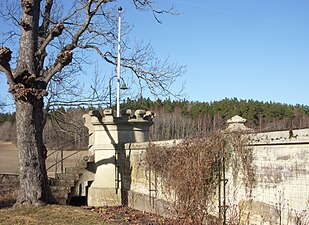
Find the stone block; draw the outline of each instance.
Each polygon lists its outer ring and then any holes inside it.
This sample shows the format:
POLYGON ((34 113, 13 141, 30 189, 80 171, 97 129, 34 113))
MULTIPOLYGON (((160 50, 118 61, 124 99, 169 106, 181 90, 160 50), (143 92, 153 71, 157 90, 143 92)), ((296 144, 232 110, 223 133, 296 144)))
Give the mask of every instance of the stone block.
POLYGON ((121 198, 120 191, 119 189, 117 194, 115 188, 106 188, 94 187, 90 187, 88 190, 88 205, 91 206, 97 207, 102 206, 117 206, 121 205, 121 198))
POLYGON ((136 117, 136 119, 141 120, 142 120, 144 116, 146 113, 146 111, 144 110, 136 110, 134 114, 136 117))

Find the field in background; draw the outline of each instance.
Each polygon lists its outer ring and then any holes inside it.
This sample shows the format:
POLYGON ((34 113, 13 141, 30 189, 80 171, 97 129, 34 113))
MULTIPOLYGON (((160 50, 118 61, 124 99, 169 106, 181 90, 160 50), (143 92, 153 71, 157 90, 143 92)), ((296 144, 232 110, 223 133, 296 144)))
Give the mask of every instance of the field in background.
MULTIPOLYGON (((13 174, 18 174, 19 169, 18 156, 18 152, 15 144, 10 142, 6 142, 0 141, 0 174, 6 173, 13 174)), ((84 156, 88 155, 88 151, 63 151, 63 155, 64 161, 63 167, 71 167, 78 166, 83 159, 83 155, 84 156)), ((59 162, 56 166, 55 163, 61 159, 61 151, 49 150, 48 153, 48 157, 46 161, 47 168, 51 168, 47 172, 52 176, 54 172, 61 172, 61 165, 59 162)))
POLYGON ((8 173, 17 174, 19 170, 18 155, 17 149, 15 144, 13 144, 10 142, 4 142, 0 141, 0 173, 8 173))

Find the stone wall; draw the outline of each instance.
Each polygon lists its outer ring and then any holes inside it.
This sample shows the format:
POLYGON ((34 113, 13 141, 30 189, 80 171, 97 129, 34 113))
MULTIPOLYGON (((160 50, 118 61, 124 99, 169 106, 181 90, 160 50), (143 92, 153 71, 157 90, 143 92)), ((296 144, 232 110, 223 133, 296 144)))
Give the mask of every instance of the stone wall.
MULTIPOLYGON (((280 219, 282 224, 296 224, 295 219, 307 207, 309 199, 309 144, 306 140, 309 129, 303 129, 301 130, 294 130, 295 137, 289 138, 290 131, 261 133, 252 135, 253 140, 251 144, 253 148, 254 156, 254 164, 256 175, 256 183, 251 191, 245 188, 240 177, 237 182, 233 180, 231 169, 227 173, 228 182, 226 189, 228 211, 227 209, 227 215, 236 209, 245 222, 252 224, 280 224, 280 219)), ((149 143, 128 144, 125 144, 126 156, 130 158, 130 166, 126 166, 127 174, 126 180, 131 181, 126 187, 128 190, 128 202, 131 207, 152 212, 164 214, 171 212, 170 208, 163 190, 154 174, 145 169, 144 158, 144 154, 149 144, 149 143)), ((178 143, 180 140, 175 141, 155 142, 151 144, 163 144, 169 147, 178 143)))
MULTIPOLYGON (((307 209, 309 200, 309 129, 299 129, 301 130, 280 131, 261 133, 254 133, 250 134, 251 142, 249 146, 253 148, 254 158, 253 164, 255 169, 256 179, 255 185, 251 191, 243 185, 241 174, 236 181, 233 179, 231 168, 229 168, 226 175, 228 180, 226 188, 227 217, 236 211, 242 218, 245 223, 254 225, 263 224, 296 224, 297 217, 306 216, 302 211, 307 209)), ((125 144, 126 154, 130 159, 130 171, 127 180, 130 180, 130 185, 126 187, 129 191, 129 205, 134 208, 158 213, 170 213, 171 211, 166 197, 162 188, 159 184, 159 178, 156 177, 146 169, 143 160, 144 153, 149 143, 143 143, 133 144, 125 144)), ((227 131, 234 131, 239 129, 249 131, 249 129, 244 127, 245 120, 239 117, 236 117, 229 121, 227 131)), ((172 141, 154 142, 151 144, 159 144, 169 146, 177 144, 181 140, 172 141)))
POLYGON ((228 192, 230 196, 229 200, 231 205, 240 207, 249 213, 250 220, 254 222, 253 224, 267 224, 266 221, 270 224, 296 224, 296 217, 300 215, 304 210, 308 210, 309 196, 309 129, 299 129, 301 130, 280 131, 252 134, 251 137, 254 156, 254 163, 256 175, 256 183, 250 194, 243 186, 241 179, 238 179, 238 185, 236 185, 231 174, 229 174, 230 182, 229 181, 228 192))
MULTIPOLYGON (((129 158, 125 167, 126 169, 126 175, 125 179, 127 182, 125 186, 124 186, 128 192, 128 205, 133 208, 145 211, 156 213, 163 215, 168 215, 172 213, 172 207, 170 207, 169 199, 170 197, 166 195, 162 186, 160 182, 160 177, 156 176, 155 172, 146 166, 145 159, 145 152, 148 147, 150 143, 148 141, 143 143, 132 143, 125 145, 125 149, 126 157, 129 158)), ((182 140, 170 140, 168 141, 163 141, 151 142, 152 145, 171 147, 176 145, 182 140)))
POLYGON ((89 153, 94 160, 94 165, 92 169, 94 173, 94 179, 88 190, 88 205, 92 206, 117 205, 126 204, 128 191, 124 186, 128 183, 124 177, 130 169, 130 166, 126 169, 125 165, 129 163, 130 164, 130 156, 126 157, 124 146, 125 143, 136 143, 148 141, 149 136, 149 128, 152 124, 153 115, 150 111, 138 110, 134 112, 127 110, 123 111, 121 117, 114 117, 112 109, 105 109, 102 114, 98 111, 91 111, 87 114, 84 115, 85 125, 88 129, 90 137, 89 140, 89 153))
MULTIPOLYGON (((231 212, 237 212, 242 218, 243 222, 254 225, 261 224, 297 224, 295 218, 300 217, 308 205, 309 199, 309 129, 256 133, 244 126, 246 120, 237 115, 228 121, 228 127, 226 131, 244 130, 250 133, 250 145, 253 149, 254 155, 254 165, 256 173, 256 182, 251 192, 243 185, 241 175, 236 180, 232 175, 232 168, 227 169, 226 203, 228 207, 227 215, 231 217, 231 212)), ((88 198, 88 203, 95 206, 120 204, 124 203, 134 208, 147 211, 164 214, 170 214, 172 209, 160 183, 160 178, 145 167, 144 156, 149 143, 147 139, 151 120, 145 119, 146 113, 144 112, 134 117, 129 117, 124 121, 119 118, 114 120, 107 111, 103 119, 93 114, 88 114, 88 127, 91 123, 89 130, 93 132, 91 141, 90 152, 94 154, 96 169, 95 179, 89 189, 88 198), (124 125, 131 120, 131 126, 124 125), (147 142, 142 142, 143 138, 147 142)), ((152 142, 152 144, 171 146, 177 144, 181 140, 160 142, 152 142)))

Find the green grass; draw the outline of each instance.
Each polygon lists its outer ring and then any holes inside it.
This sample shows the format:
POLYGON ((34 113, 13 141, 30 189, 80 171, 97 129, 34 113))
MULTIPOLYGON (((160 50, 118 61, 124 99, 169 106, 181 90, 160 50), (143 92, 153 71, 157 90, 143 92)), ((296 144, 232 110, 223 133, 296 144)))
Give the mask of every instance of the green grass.
POLYGON ((78 207, 67 206, 53 205, 46 205, 48 206, 41 207, 27 206, 8 208, 0 209, 0 224, 11 225, 15 225, 19 224, 24 225, 30 225, 41 224, 47 225, 51 224, 56 225, 89 225, 87 224, 96 225, 108 225, 108 223, 103 222, 97 211, 85 209, 78 207))

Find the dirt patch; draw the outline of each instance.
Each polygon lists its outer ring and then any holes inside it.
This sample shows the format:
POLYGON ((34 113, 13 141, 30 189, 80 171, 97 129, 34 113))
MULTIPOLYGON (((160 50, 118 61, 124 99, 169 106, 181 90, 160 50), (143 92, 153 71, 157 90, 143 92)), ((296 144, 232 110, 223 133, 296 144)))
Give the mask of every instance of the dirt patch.
POLYGON ((109 207, 93 208, 90 210, 96 210, 102 218, 103 220, 104 221, 110 224, 133 225, 133 224, 138 225, 174 225, 191 224, 186 221, 178 219, 171 219, 162 217, 158 215, 140 211, 127 207, 122 207, 118 206, 120 207, 109 207))

